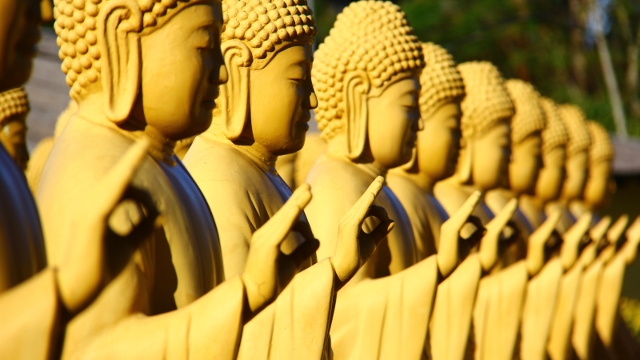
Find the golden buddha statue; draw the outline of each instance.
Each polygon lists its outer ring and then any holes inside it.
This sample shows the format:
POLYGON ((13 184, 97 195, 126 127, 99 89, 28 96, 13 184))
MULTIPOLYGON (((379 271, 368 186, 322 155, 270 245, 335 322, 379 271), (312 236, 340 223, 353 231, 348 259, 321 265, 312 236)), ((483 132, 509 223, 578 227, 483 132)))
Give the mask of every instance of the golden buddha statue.
MULTIPOLYGON (((80 245, 67 253, 65 263, 47 267, 44 242, 37 209, 22 172, 6 151, 4 146, 0 146, 0 197, 2 201, 0 212, 0 316, 3 320, 0 330, 0 353, 4 357, 14 359, 44 359, 53 357, 59 349, 65 323, 92 300, 103 282, 105 275, 103 264, 104 253, 103 236, 106 229, 107 218, 120 198, 145 153, 148 143, 144 140, 133 146, 108 174, 104 179, 95 185, 96 194, 91 200, 77 204, 78 215, 73 224, 62 230, 61 236, 79 241, 80 245)), ((35 44, 39 38, 40 4, 35 0, 27 1, 2 0, 0 4, 0 90, 7 90, 15 86, 21 86, 30 77, 35 44)), ((5 113, 17 110, 4 108, 5 113)))
POLYGON ((67 325, 62 356, 121 358, 180 358, 185 357, 235 359, 244 324, 272 301, 293 275, 289 270, 305 260, 304 253, 318 244, 312 239, 287 247, 287 256, 278 250, 310 197, 308 189, 300 189, 282 209, 282 213, 255 233, 244 272, 226 282, 216 227, 204 197, 172 150, 176 141, 200 133, 209 126, 219 84, 225 82, 227 76, 219 46, 222 18, 221 3, 213 0, 89 1, 58 0, 54 9, 62 66, 72 97, 78 104, 78 109, 56 141, 43 169, 37 194, 41 207, 49 260, 54 265, 64 263, 68 253, 81 245, 77 240, 63 237, 61 232, 78 217, 76 205, 94 197, 96 184, 136 139, 144 138, 150 141, 149 149, 127 192, 128 198, 120 202, 109 219, 110 231, 106 232, 105 286, 92 303, 67 325), (122 239, 135 226, 150 219, 156 211, 159 215, 151 234, 135 232, 122 239))
MULTIPOLYGON (((321 243, 318 253, 320 259, 331 256, 340 245, 335 239, 340 219, 373 179, 410 160, 420 126, 419 91, 419 76, 423 66, 422 45, 414 35, 402 11, 390 2, 360 1, 349 4, 338 17, 330 34, 316 51, 312 77, 319 101, 315 114, 323 138, 329 146, 308 173, 307 182, 313 187, 314 197, 306 211, 311 226, 321 243)), ((386 209, 396 225, 378 247, 373 256, 338 294, 331 332, 332 346, 336 358, 419 358, 428 348, 428 329, 436 287, 442 276, 448 276, 457 264, 458 233, 479 199, 479 194, 470 197, 461 210, 442 226, 440 251, 437 256, 421 257, 406 211, 391 189, 385 186, 375 202, 386 209)), ((465 274, 480 273, 480 267, 470 264, 465 274)), ((365 222, 366 228, 370 229, 378 222, 365 222)))
MULTIPOLYGON (((504 82, 506 89, 514 104, 515 113, 511 120, 511 160, 509 164, 509 188, 501 188, 489 191, 485 196, 486 203, 493 212, 498 212, 512 198, 519 198, 523 194, 534 194, 536 183, 541 165, 541 132, 545 126, 545 118, 539 102, 539 94, 532 85, 521 80, 511 79, 504 82)), ((533 231, 533 227, 522 212, 517 210, 512 220, 520 232, 520 236, 527 239, 533 231)), ((524 255, 520 252, 519 256, 524 255)))
POLYGON ((581 109, 574 105, 565 104, 558 106, 559 114, 567 130, 568 140, 566 147, 566 158, 565 165, 566 177, 564 181, 560 197, 556 202, 547 205, 547 210, 556 208, 561 210, 563 214, 558 228, 559 232, 564 233, 576 220, 575 216, 570 212, 569 205, 573 200, 582 198, 584 192, 588 174, 588 151, 590 143, 589 133, 586 126, 586 119, 584 114, 581 109))
POLYGON ((434 196, 433 191, 436 182, 448 178, 454 174, 459 153, 461 112, 460 103, 465 94, 463 82, 452 57, 444 48, 432 43, 421 44, 426 64, 420 75, 421 91, 419 100, 421 117, 425 128, 418 133, 415 151, 411 161, 403 166, 390 170, 387 180, 390 187, 403 205, 411 222, 420 257, 425 258, 437 252, 440 228, 448 217, 442 206, 434 196))
MULTIPOLYGON (((303 146, 311 111, 318 103, 311 81, 312 52, 311 47, 316 31, 311 11, 304 0, 289 2, 278 1, 250 2, 223 0, 222 54, 227 65, 229 81, 221 87, 221 105, 214 110, 212 124, 207 131, 196 137, 184 158, 184 163, 201 190, 217 223, 226 275, 232 276, 243 273, 251 249, 255 246, 252 235, 280 210, 292 193, 274 167, 279 156, 296 152, 303 146), (278 94, 278 101, 274 101, 270 94, 278 94)), ((370 252, 348 252, 350 248, 373 248, 385 236, 392 221, 382 218, 385 210, 378 208, 368 210, 382 186, 382 178, 373 181, 373 185, 354 209, 357 214, 343 218, 343 227, 337 231, 340 244, 333 255, 318 263, 314 260, 295 270, 299 274, 273 304, 245 325, 238 355, 242 359, 331 359, 331 343, 328 336, 336 293, 368 259, 370 252), (370 235, 350 233, 346 229, 359 229, 368 211, 376 214, 383 222, 370 235)), ((305 241, 301 234, 290 236, 284 245, 290 247, 305 241)), ((307 223, 304 214, 300 220, 307 223)))
POLYGON ((566 144, 568 143, 569 139, 566 128, 553 101, 545 97, 541 97, 540 102, 546 121, 545 127, 541 134, 541 151, 542 165, 535 186, 535 190, 533 195, 525 193, 520 196, 520 208, 531 224, 533 228, 539 227, 544 221, 546 217, 545 208, 548 203, 558 200, 560 196, 565 177, 566 144))
POLYGON ((0 142, 21 170, 25 171, 29 160, 29 155, 26 143, 26 135, 27 131, 26 118, 29 112, 29 101, 26 93, 23 88, 17 88, 0 93, 0 142))

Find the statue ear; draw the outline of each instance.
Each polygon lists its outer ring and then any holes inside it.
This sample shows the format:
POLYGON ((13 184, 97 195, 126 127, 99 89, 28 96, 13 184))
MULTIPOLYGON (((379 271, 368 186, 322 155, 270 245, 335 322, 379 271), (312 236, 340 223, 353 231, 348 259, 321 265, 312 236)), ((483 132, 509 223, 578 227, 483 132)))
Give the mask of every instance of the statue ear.
POLYGON ((100 45, 102 72, 102 84, 105 97, 105 110, 108 119, 116 123, 121 123, 127 120, 138 94, 141 76, 140 43, 139 33, 142 28, 142 16, 141 11, 137 3, 131 0, 122 0, 106 2, 98 20, 98 41, 100 45))
POLYGON ((367 139, 367 131, 368 109, 367 98, 370 88, 370 84, 367 75, 362 71, 349 72, 345 77, 344 84, 344 96, 346 108, 346 127, 347 131, 346 135, 346 154, 349 159, 354 160, 361 156, 367 139))
POLYGON ((223 133, 229 140, 234 141, 240 138, 248 118, 250 106, 249 102, 250 66, 252 62, 252 54, 250 50, 245 44, 238 40, 230 40, 222 43, 221 48, 228 74, 228 81, 224 84, 220 86, 220 110, 223 116, 223 133))
POLYGON ((461 183, 465 184, 471 181, 472 176, 473 150, 473 141, 467 140, 469 139, 465 139, 461 146, 460 157, 458 163, 458 176, 461 183))

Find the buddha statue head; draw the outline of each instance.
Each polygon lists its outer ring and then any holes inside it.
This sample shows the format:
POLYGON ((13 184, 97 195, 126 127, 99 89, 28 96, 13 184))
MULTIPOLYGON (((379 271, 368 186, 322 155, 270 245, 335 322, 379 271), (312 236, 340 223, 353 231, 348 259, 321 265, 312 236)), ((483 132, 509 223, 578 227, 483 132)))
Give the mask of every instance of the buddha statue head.
POLYGON ((515 113, 511 120, 511 160, 509 166, 509 187, 514 194, 534 194, 537 180, 542 161, 541 156, 541 133, 545 126, 545 119, 543 111, 540 105, 540 95, 531 84, 517 79, 510 79, 505 82, 505 86, 514 104, 515 113))
POLYGON ((460 121, 462 115, 460 104, 465 95, 465 91, 461 76, 457 69, 453 58, 444 48, 432 43, 423 43, 422 48, 425 64, 420 76, 421 90, 419 100, 421 116, 424 128, 419 132, 414 156, 408 164, 402 167, 409 173, 421 173, 434 183, 454 175, 459 154, 461 134, 460 121))
POLYGON ((0 91, 5 91, 22 86, 30 77, 33 65, 32 61, 37 53, 37 43, 40 39, 40 31, 41 13, 40 8, 41 2, 37 0, 0 0, 0 91))
POLYGON ((558 107, 561 118, 567 130, 568 140, 566 147, 566 159, 565 164, 566 178, 563 185, 561 196, 561 200, 568 202, 569 201, 582 198, 587 178, 588 170, 588 152, 590 144, 590 140, 589 133, 586 126, 586 119, 584 114, 581 109, 574 105, 565 104, 558 107))
POLYGON ((404 14, 398 6, 389 2, 375 1, 358 1, 350 4, 339 15, 329 35, 315 53, 315 64, 311 74, 320 101, 315 115, 323 138, 328 144, 328 151, 335 155, 344 156, 353 162, 374 164, 378 169, 391 169, 407 163, 411 158, 420 124, 419 96, 420 89, 419 76, 424 64, 421 44, 414 34, 404 14))
POLYGON ((609 135, 604 127, 592 120, 587 121, 587 129, 589 133, 591 141, 589 148, 589 155, 588 176, 584 193, 584 203, 591 209, 601 208, 608 203, 609 197, 615 188, 615 184, 611 178, 612 164, 614 157, 614 150, 609 135))
POLYGON ((5 148, 9 154, 23 171, 26 169, 29 155, 26 143, 26 134, 27 132, 26 119, 30 109, 27 95, 23 88, 18 88, 0 93, 0 142, 5 148))
POLYGON ((229 75, 229 80, 221 89, 220 105, 215 109, 211 131, 222 134, 233 143, 258 146, 263 154, 276 156, 296 152, 303 147, 311 110, 317 106, 317 101, 311 81, 312 47, 316 30, 312 13, 305 0, 223 0, 222 51, 229 75))
POLYGON ((540 105, 544 112, 546 123, 545 127, 541 134, 542 141, 541 152, 542 164, 536 184, 535 193, 536 197, 546 203, 547 202, 557 200, 560 196, 565 178, 566 146, 569 140, 568 134, 564 123, 560 117, 558 110, 554 102, 548 98, 542 97, 540 100, 540 105))
POLYGON ((508 188, 508 168, 510 156, 510 122, 514 112, 514 106, 504 86, 503 80, 498 70, 490 62, 467 62, 457 66, 463 80, 466 94, 461 104, 462 114, 461 122, 462 138, 460 153, 456 174, 460 183, 471 185, 477 190, 486 191, 500 187, 508 188))
POLYGON ((79 104, 79 114, 96 118, 103 118, 127 131, 142 130, 155 137, 175 141, 202 132, 209 126, 218 91, 218 85, 227 79, 219 47, 222 20, 221 3, 217 0, 56 0, 54 11, 56 21, 54 27, 58 36, 59 54, 71 97, 79 104))

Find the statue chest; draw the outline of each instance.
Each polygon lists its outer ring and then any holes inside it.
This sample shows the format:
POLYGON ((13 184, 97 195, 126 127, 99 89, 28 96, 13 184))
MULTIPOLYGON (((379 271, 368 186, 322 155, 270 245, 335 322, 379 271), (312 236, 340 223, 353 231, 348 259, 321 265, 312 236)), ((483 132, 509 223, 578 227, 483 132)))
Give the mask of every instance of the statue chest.
POLYGON ((153 205, 160 215, 162 227, 154 232, 152 240, 141 250, 142 256, 153 268, 147 271, 152 279, 151 306, 159 312, 171 309, 171 304, 163 304, 161 299, 170 303, 172 293, 177 308, 187 305, 206 293, 224 280, 220 244, 215 224, 209 208, 201 192, 189 174, 180 162, 175 166, 159 163, 150 159, 143 164, 138 173, 132 182, 132 187, 144 190, 149 194, 153 205), (161 302, 154 306, 153 301, 161 302))

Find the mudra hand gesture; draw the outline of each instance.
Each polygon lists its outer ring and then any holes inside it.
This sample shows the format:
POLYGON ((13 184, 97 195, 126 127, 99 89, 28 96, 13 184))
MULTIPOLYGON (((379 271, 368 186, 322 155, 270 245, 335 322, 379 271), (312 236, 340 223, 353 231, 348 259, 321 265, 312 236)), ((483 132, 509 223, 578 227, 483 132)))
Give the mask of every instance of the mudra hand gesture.
POLYGON ((486 232, 482 239, 479 252, 480 261, 483 271, 489 271, 496 263, 499 255, 498 252, 498 242, 499 244, 501 234, 513 216, 518 206, 518 199, 513 197, 505 206, 486 226, 486 232))
POLYGON ((441 225, 440 238, 438 244, 438 250, 437 259, 438 267, 442 276, 446 277, 454 270, 458 263, 459 255, 459 241, 465 241, 474 242, 484 234, 484 228, 478 218, 471 215, 481 198, 481 191, 475 191, 455 213, 455 214, 441 225), (472 235, 466 239, 460 238, 460 232, 464 225, 470 222, 477 228, 472 235))
MULTIPOLYGON (((107 175, 95 188, 94 195, 79 206, 77 210, 78 218, 67 230, 65 238, 81 239, 73 242, 74 246, 68 248, 64 259, 57 267, 57 277, 61 301, 66 309, 71 314, 75 314, 85 307, 101 288, 105 274, 105 252, 104 241, 109 217, 122 199, 134 174, 146 154, 150 142, 146 139, 141 139, 131 146, 124 155, 107 175)), ((152 231, 155 216, 149 216, 144 220, 138 223, 126 237, 135 237, 141 233, 152 231)))
POLYGON ((299 219, 302 212, 312 197, 309 185, 303 184, 295 191, 289 199, 275 215, 253 234, 246 265, 244 272, 241 276, 246 288, 249 307, 253 315, 257 314, 260 310, 272 302, 288 284, 295 274, 297 268, 315 252, 319 246, 319 242, 314 238, 308 223, 299 219), (292 230, 300 233, 304 237, 304 241, 286 254, 280 247, 292 230))
POLYGON ((346 284, 355 274, 362 265, 371 257, 380 241, 387 236, 394 226, 394 221, 389 218, 385 209, 372 204, 383 187, 385 178, 378 176, 351 209, 341 218, 338 231, 338 238, 335 255, 330 259, 340 283, 339 288, 346 284), (370 217, 378 218, 379 223, 368 233, 362 229, 363 222, 370 217))

